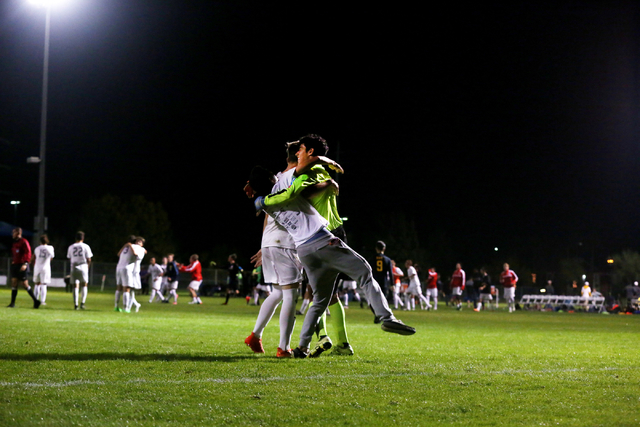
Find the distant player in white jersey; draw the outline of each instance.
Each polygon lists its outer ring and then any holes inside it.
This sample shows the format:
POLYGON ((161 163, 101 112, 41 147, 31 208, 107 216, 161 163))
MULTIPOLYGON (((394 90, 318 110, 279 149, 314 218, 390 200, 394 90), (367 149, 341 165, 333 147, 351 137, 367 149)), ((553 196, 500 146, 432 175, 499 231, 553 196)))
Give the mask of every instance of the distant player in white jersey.
POLYGON ((138 235, 135 242, 132 246, 135 256, 135 264, 133 274, 133 286, 128 293, 130 297, 128 302, 128 306, 125 310, 126 313, 130 313, 132 305, 134 306, 137 313, 142 305, 136 301, 135 292, 142 289, 140 273, 141 269, 141 262, 147 251, 143 247, 146 240, 138 235))
POLYGON ((165 299, 168 304, 168 297, 166 297, 166 296, 168 292, 168 279, 166 274, 165 273, 167 269, 168 262, 168 258, 166 256, 162 258, 162 264, 160 264, 161 269, 162 267, 163 272, 160 291, 160 295, 161 295, 163 299, 165 299))
POLYGON ((35 285, 35 295, 40 301, 42 305, 46 305, 47 286, 51 281, 51 259, 54 258, 54 250, 53 246, 49 245, 49 240, 46 234, 43 234, 40 238, 41 245, 38 246, 34 251, 31 263, 34 268, 33 280, 35 285))
POLYGON ((156 263, 156 259, 152 257, 150 260, 150 263, 147 270, 147 274, 151 281, 151 293, 149 303, 152 303, 155 297, 162 302, 169 303, 163 296, 160 291, 162 285, 164 270, 160 265, 156 263))
POLYGON ((128 242, 121 248, 117 255, 119 259, 116 269, 116 281, 115 304, 114 312, 122 312, 126 305, 122 308, 119 307, 120 297, 123 292, 125 287, 132 287, 130 285, 133 281, 133 270, 135 266, 135 257, 130 245, 135 244, 136 236, 131 235, 128 242))
POLYGON ((417 272, 413 264, 412 260, 408 260, 405 262, 405 266, 407 269, 407 275, 409 279, 409 286, 406 292, 405 296, 406 300, 406 304, 405 309, 410 310, 415 310, 415 297, 419 297, 421 309, 430 309, 431 307, 428 301, 424 296, 422 292, 421 285, 417 272))
POLYGON ((89 273, 89 268, 93 254, 90 247, 84 241, 85 233, 81 231, 76 233, 76 242, 69 246, 67 256, 71 263, 70 276, 70 284, 75 287, 73 292, 74 304, 74 308, 78 310, 79 289, 79 285, 82 284, 82 299, 80 308, 84 310, 88 291, 89 273))

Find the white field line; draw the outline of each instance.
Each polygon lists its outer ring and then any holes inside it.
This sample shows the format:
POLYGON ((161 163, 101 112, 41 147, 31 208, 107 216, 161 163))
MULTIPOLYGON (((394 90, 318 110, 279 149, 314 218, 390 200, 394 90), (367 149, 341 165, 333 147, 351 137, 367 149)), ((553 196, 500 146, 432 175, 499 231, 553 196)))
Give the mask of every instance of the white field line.
MULTIPOLYGON (((58 382, 45 382, 41 383, 27 382, 8 382, 0 381, 0 387, 33 388, 57 388, 88 385, 99 385, 108 386, 115 383, 120 386, 124 384, 153 384, 157 383, 178 385, 185 384, 211 383, 216 384, 247 383, 274 382, 315 379, 319 380, 344 379, 388 378, 399 377, 421 377, 434 376, 434 373, 387 373, 324 375, 304 376, 286 376, 223 378, 191 379, 179 380, 157 379, 151 380, 142 378, 129 380, 124 382, 120 381, 84 380, 78 380, 58 382)), ((525 375, 529 376, 579 372, 584 373, 610 371, 617 371, 640 370, 639 367, 614 368, 606 367, 605 368, 589 369, 583 368, 536 370, 505 370, 482 372, 471 372, 467 371, 449 372, 444 375, 476 374, 483 375, 525 375)))

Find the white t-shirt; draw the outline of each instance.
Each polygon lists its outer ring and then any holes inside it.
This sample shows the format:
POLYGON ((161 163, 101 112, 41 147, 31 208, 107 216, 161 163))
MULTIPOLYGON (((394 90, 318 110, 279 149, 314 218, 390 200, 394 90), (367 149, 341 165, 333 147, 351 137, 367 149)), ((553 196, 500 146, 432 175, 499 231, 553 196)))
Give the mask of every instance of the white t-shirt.
POLYGON ((72 269, 79 266, 86 265, 89 259, 93 257, 93 255, 89 245, 83 242, 78 242, 69 246, 67 256, 67 258, 71 260, 72 269))
POLYGON ((50 263, 52 258, 54 258, 54 250, 53 246, 49 245, 40 245, 34 250, 34 254, 36 258, 34 271, 40 271, 44 269, 50 269, 50 263))
MULTIPOLYGON (((329 223, 311 205, 307 200, 302 197, 297 197, 275 206, 267 206, 264 210, 270 216, 280 225, 285 228, 292 238, 296 247, 304 243, 325 227, 329 223)), ((294 180, 293 174, 296 169, 291 169, 280 174, 280 178, 273 187, 272 194, 288 188, 294 180)))

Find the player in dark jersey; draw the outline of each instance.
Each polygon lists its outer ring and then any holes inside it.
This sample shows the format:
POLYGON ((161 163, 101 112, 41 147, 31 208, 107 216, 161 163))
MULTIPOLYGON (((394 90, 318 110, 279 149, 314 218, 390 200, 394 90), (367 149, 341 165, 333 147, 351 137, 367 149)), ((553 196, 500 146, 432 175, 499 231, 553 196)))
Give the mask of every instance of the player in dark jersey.
POLYGON ((386 245, 383 241, 378 241, 376 244, 376 255, 373 267, 373 276, 377 282, 378 282, 383 293, 389 302, 390 289, 392 288, 394 282, 393 277, 393 271, 391 259, 385 255, 386 245))

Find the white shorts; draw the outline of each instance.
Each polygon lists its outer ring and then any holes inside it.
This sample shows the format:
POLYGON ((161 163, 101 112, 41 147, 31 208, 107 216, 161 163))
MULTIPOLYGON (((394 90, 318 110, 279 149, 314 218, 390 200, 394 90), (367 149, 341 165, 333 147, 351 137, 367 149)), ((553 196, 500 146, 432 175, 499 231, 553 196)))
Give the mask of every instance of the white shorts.
POLYGON ((120 268, 116 270, 116 284, 120 286, 132 288, 133 287, 133 281, 132 272, 125 268, 120 268))
POLYGON ((357 284, 355 281, 351 280, 342 280, 341 285, 343 290, 348 291, 357 289, 357 284))
POLYGON ((43 269, 38 269, 34 271, 33 280, 34 283, 48 284, 51 283, 51 269, 49 268, 45 268, 43 269))
POLYGON ((272 286, 267 284, 263 285, 264 284, 258 284, 256 287, 257 290, 260 290, 266 292, 272 292, 272 286))
POLYGON ((414 295, 422 295, 422 291, 421 288, 416 285, 410 285, 407 290, 407 293, 414 295))
POLYGON ((512 287, 508 288, 504 288, 504 292, 503 294, 505 299, 509 300, 510 299, 514 299, 515 297, 515 287, 512 287))
POLYGON ((275 247, 264 247, 262 250, 262 263, 264 279, 265 283, 269 283, 283 286, 302 282, 302 265, 295 249, 291 249, 275 247))
POLYGON ((463 292, 461 287, 453 287, 452 290, 452 295, 455 296, 461 296, 463 292))
POLYGON ((481 293, 480 296, 480 301, 492 301, 492 295, 489 293, 481 293))
POLYGON ((84 284, 88 283, 88 264, 83 264, 74 267, 71 271, 70 278, 70 283, 73 284, 79 283, 84 284))
POLYGON ((194 280, 189 283, 188 287, 196 291, 198 291, 201 284, 202 284, 202 280, 198 281, 194 280))
POLYGON ((152 289, 157 290, 157 291, 161 289, 162 282, 162 278, 160 277, 159 277, 152 281, 152 289))
POLYGON ((436 299, 438 296, 438 289, 436 288, 427 288, 426 291, 426 296, 436 299))
POLYGON ((175 280, 168 282, 168 285, 171 290, 176 290, 178 289, 179 281, 175 280))

